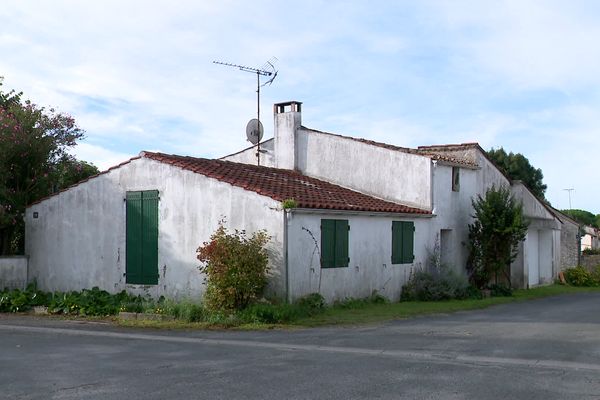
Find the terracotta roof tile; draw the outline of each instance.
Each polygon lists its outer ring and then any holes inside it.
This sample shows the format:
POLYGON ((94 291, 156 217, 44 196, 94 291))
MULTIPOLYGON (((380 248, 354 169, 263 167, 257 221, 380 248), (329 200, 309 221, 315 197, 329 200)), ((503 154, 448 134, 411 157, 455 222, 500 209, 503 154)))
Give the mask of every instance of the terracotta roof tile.
POLYGON ((148 152, 142 152, 140 156, 171 165, 209 177, 252 191, 279 201, 294 199, 299 208, 326 209, 337 210, 419 214, 431 214, 430 211, 407 206, 383 200, 324 181, 303 175, 295 171, 237 163, 223 160, 207 159, 148 152))

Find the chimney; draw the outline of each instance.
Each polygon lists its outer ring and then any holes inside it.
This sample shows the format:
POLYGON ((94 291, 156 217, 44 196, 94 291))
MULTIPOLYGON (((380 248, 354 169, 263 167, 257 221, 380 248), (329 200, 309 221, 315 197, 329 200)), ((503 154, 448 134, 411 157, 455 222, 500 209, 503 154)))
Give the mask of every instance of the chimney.
POLYGON ((288 169, 293 170, 297 168, 297 141, 296 134, 298 129, 301 125, 301 102, 293 101, 274 104, 274 142, 275 164, 276 168, 288 169))

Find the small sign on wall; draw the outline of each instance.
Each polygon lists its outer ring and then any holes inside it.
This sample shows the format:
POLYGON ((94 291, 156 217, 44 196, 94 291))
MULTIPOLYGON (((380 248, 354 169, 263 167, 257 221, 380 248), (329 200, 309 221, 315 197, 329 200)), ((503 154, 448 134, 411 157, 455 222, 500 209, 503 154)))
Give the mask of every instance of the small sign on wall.
POLYGON ((36 211, 37 212, 33 212, 33 218, 36 219, 39 217, 39 213, 36 211))

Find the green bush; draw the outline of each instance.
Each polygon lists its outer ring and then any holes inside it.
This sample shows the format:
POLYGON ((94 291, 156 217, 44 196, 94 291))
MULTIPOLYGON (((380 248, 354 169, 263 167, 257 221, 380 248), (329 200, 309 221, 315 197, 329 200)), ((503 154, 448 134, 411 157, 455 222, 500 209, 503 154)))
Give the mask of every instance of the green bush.
POLYGON ((511 288, 506 285, 500 284, 493 284, 488 286, 491 292, 491 296, 494 297, 508 297, 512 296, 513 293, 511 288))
POLYGON ((6 289, 0 292, 0 312, 24 312, 29 310, 33 307, 47 304, 49 295, 37 289, 36 284, 31 282, 24 291, 16 289, 10 290, 6 289))
POLYGON ((416 271, 412 273, 408 281, 402 287, 400 301, 434 301, 471 298, 475 296, 474 291, 470 287, 466 278, 452 271, 450 268, 444 267, 436 271, 416 271))
POLYGON ((582 251, 583 256, 584 255, 600 255, 600 249, 595 249, 587 248, 582 251))
POLYGON ((221 221, 219 227, 207 242, 197 249, 197 258, 204 264, 198 268, 206 275, 205 282, 207 286, 205 294, 205 305, 209 311, 227 312, 231 313, 237 310, 241 310, 261 297, 267 284, 268 256, 265 246, 271 238, 265 231, 258 231, 247 237, 245 231, 236 230, 232 233, 228 232, 221 221))
POLYGON ((326 307, 325 300, 321 294, 317 293, 312 293, 297 300, 296 303, 299 307, 305 310, 309 315, 313 315, 318 313, 322 311, 326 307))
MULTIPOLYGON (((573 286, 598 286, 600 283, 597 278, 597 273, 593 274, 586 269, 582 266, 576 266, 578 267, 567 268, 564 272, 565 279, 567 283, 573 286)), ((596 271, 600 272, 596 266, 596 271)))

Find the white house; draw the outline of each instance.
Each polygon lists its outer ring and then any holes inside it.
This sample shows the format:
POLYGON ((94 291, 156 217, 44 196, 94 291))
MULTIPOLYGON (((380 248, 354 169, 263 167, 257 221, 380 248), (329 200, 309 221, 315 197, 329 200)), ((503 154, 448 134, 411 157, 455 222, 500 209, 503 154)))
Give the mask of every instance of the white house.
POLYGON ((263 229, 272 237, 268 247, 272 275, 269 288, 271 295, 293 299, 318 290, 329 300, 354 296, 368 296, 375 290, 393 299, 397 297, 412 268, 423 263, 426 255, 423 245, 430 236, 429 227, 430 211, 380 199, 293 171, 215 160, 142 152, 139 156, 28 207, 26 213, 26 253, 29 257, 29 280, 36 280, 43 290, 77 290, 94 286, 113 292, 125 289, 131 292, 170 297, 199 296, 204 292, 203 277, 197 269, 196 250, 217 228, 220 220, 225 219, 227 228, 251 232, 263 229), (285 211, 280 203, 287 199, 294 199, 298 207, 285 211))
POLYGON ((260 166, 255 146, 217 160, 211 160, 147 152, 57 194, 29 206, 26 213, 26 253, 29 257, 29 280, 35 279, 43 290, 73 290, 95 286, 114 292, 122 290, 174 297, 202 295, 204 286, 195 256, 197 247, 208 239, 224 218, 228 228, 250 232, 265 229, 272 238, 269 245, 271 275, 270 294, 291 300, 316 291, 330 301, 350 297, 365 297, 376 291, 394 300, 413 269, 422 267, 437 242, 443 262, 463 272, 468 256, 468 225, 472 220, 472 199, 485 193, 492 185, 511 187, 512 193, 523 202, 525 215, 530 221, 529 232, 511 269, 512 281, 516 286, 529 287, 550 282, 561 266, 561 221, 551 208, 536 198, 521 182, 513 182, 500 172, 477 143, 421 147, 413 149, 318 131, 302 126, 300 102, 287 102, 274 105, 275 137, 260 144, 260 166), (290 198, 298 204, 295 208, 284 210, 281 203, 290 198))
POLYGON ((589 226, 583 226, 583 230, 581 238, 581 251, 588 249, 589 250, 596 249, 600 248, 599 235, 599 230, 593 227, 589 226))
MULTIPOLYGON (((476 142, 454 145, 422 146, 416 149, 402 147, 356 138, 323 132, 302 126, 301 102, 291 101, 274 105, 275 129, 274 138, 261 143, 261 164, 297 171, 387 200, 432 211, 433 218, 429 221, 431 234, 426 245, 431 250, 437 240, 440 245, 442 261, 455 267, 457 271, 464 271, 468 255, 468 225, 472 220, 472 199, 483 195, 492 186, 510 187, 515 197, 523 202, 525 215, 530 221, 529 231, 519 257, 511 268, 512 282, 516 287, 528 287, 551 282, 560 267, 560 236, 561 222, 544 202, 536 198, 519 182, 512 182, 487 158, 486 153, 476 142)), ((228 160, 252 164, 257 162, 256 153, 258 149, 254 146, 222 158, 228 160)))

